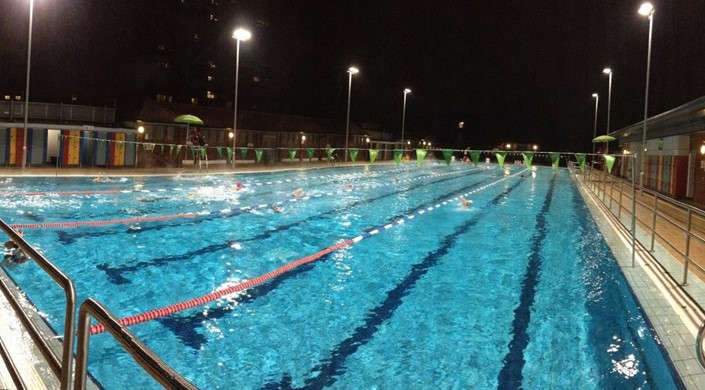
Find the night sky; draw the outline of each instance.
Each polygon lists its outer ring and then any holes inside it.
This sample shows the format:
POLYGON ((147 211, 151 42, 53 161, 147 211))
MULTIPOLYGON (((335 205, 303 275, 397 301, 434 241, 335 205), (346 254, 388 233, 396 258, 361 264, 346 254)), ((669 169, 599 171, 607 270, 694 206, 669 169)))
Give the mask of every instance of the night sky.
MULTIPOLYGON (((648 30, 648 20, 637 13, 641 1, 603 0, 506 1, 322 0, 263 0, 238 2, 266 8, 273 19, 266 36, 255 36, 241 47, 241 61, 272 53, 278 57, 270 71, 284 75, 276 97, 286 103, 278 109, 285 113, 330 117, 338 122, 344 119, 347 101, 347 68, 353 64, 362 71, 353 78, 351 120, 378 123, 399 137, 404 87, 413 89, 407 100, 406 136, 431 137, 437 146, 460 148, 490 148, 502 142, 538 143, 543 150, 584 151, 591 149, 595 107, 592 92, 600 93, 598 135, 606 129, 608 80, 601 70, 609 65, 613 70, 611 131, 643 120, 648 30), (465 121, 465 129, 457 129, 457 122, 465 121)), ((156 27, 149 21, 160 14, 160 7, 174 4, 178 0, 35 0, 30 101, 69 102, 73 94, 81 104, 110 105, 132 98, 134 86, 142 83, 140 70, 151 65, 142 61, 141 51, 149 50, 156 27)), ((653 34, 649 115, 655 115, 705 95, 705 0, 652 1, 656 9, 653 34)), ((23 93, 26 65, 28 0, 4 0, 0 12, 0 95, 23 93)), ((251 14, 244 12, 222 22, 230 25, 254 23, 251 14)))

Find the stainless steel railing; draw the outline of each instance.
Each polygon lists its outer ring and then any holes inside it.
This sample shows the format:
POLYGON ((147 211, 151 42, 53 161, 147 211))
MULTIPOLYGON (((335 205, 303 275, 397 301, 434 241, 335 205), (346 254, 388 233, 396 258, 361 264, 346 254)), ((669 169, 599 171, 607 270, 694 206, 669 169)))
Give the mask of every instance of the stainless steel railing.
POLYGON ((106 327, 106 329, 123 347, 141 367, 163 386, 170 389, 198 389, 165 363, 145 345, 141 342, 106 309, 96 300, 89 298, 83 302, 79 310, 78 329, 78 342, 76 363, 75 390, 84 390, 86 385, 87 363, 87 357, 89 349, 90 327, 90 320, 92 316, 106 327))
POLYGON ((0 279, 0 287, 22 324, 29 334, 46 360, 54 374, 60 378, 62 390, 69 389, 72 372, 73 360, 74 315, 76 306, 76 298, 75 291, 72 281, 58 268, 24 240, 20 235, 2 220, 0 220, 0 229, 26 253, 44 272, 50 276, 63 291, 66 299, 64 325, 64 329, 61 362, 57 357, 48 342, 30 317, 13 296, 10 288, 4 281, 0 279))
MULTIPOLYGON (((689 283, 689 278, 694 272, 698 278, 705 279, 705 211, 648 189, 642 189, 637 197, 635 185, 601 170, 588 169, 584 176, 584 182, 590 189, 620 222, 625 224, 621 217, 623 211, 632 220, 632 227, 637 222, 644 233, 640 242, 643 247, 653 253, 656 241, 677 260, 682 268, 682 279, 679 285, 684 289, 689 283), (630 203, 639 207, 629 208, 630 203)), ((700 326, 696 339, 696 356, 701 366, 705 368, 705 355, 703 351, 705 336, 705 321, 700 326)), ((632 229, 633 239, 636 235, 634 227, 632 229)), ((702 312, 699 302, 694 302, 699 307, 702 312)))

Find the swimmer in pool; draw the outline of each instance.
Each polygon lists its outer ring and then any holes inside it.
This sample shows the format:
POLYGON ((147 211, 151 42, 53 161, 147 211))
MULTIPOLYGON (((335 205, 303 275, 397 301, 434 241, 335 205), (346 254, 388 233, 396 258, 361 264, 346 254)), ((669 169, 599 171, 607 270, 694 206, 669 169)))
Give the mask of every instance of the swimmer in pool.
POLYGON ((243 188, 243 184, 239 181, 232 187, 232 190, 236 192, 242 189, 243 188))
POLYGON ((302 196, 304 192, 302 188, 298 188, 292 192, 291 195, 295 197, 300 197, 302 196))
POLYGON ((467 207, 471 205, 473 203, 472 200, 469 200, 465 198, 462 196, 459 197, 459 198, 463 206, 467 207))
MULTIPOLYGON (((19 247, 14 241, 11 240, 4 243, 4 245, 6 252, 0 265, 6 266, 10 268, 13 268, 18 265, 27 262, 30 258, 19 247)), ((19 232, 18 232, 21 238, 23 234, 20 230, 19 232)))
POLYGON ((272 208, 270 209, 277 213, 282 213, 283 211, 283 209, 275 205, 273 205, 269 208, 272 208))

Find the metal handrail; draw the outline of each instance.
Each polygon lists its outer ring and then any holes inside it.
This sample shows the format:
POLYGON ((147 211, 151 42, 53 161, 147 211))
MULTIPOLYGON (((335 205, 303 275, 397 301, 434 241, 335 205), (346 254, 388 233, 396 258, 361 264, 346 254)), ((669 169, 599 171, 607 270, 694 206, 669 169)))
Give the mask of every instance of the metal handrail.
POLYGON ((705 368, 705 356, 703 352, 703 341, 705 338, 705 320, 700 326, 697 334, 695 346, 696 348, 696 356, 701 367, 705 368))
POLYGON ((126 327, 119 323, 118 319, 96 300, 89 298, 83 302, 79 309, 78 328, 78 334, 75 381, 74 386, 75 390, 84 390, 86 386, 87 366, 87 357, 89 349, 90 329, 90 322, 91 316, 104 325, 106 329, 123 347, 143 369, 163 386, 170 389, 198 389, 164 362, 153 352, 133 335, 126 327))
POLYGON ((5 366, 10 375, 17 390, 21 390, 28 389, 21 377, 3 341, 0 339, 0 353, 5 364, 5 366))
MULTIPOLYGON (((641 189, 643 193, 653 197, 653 205, 640 200, 636 201, 636 186, 632 183, 632 242, 634 247, 635 233, 635 224, 637 220, 643 225, 651 244, 651 251, 653 251, 656 236, 663 243, 671 248, 684 258, 683 267, 683 280, 680 288, 687 286, 689 267, 693 265, 702 272, 705 272, 705 267, 692 259, 690 255, 691 249, 691 243, 693 240, 705 245, 705 238, 698 235, 693 222, 694 215, 705 220, 705 212, 699 209, 651 190, 641 189), (685 235, 685 251, 681 250, 665 236, 660 233, 656 223, 659 217, 667 223, 676 227, 678 231, 685 235), (684 218, 669 215, 664 207, 659 207, 660 203, 686 214, 684 218), (650 213, 651 221, 637 218, 636 203, 645 208, 644 217, 650 213)), ((705 369, 705 354, 703 350, 705 337, 705 321, 700 325, 696 340, 696 353, 699 364, 705 369)), ((606 187, 602 188, 598 185, 592 185, 588 182, 588 188, 600 199, 599 192, 602 192, 602 204, 606 206, 606 187)), ((620 180, 628 185, 628 181, 614 176, 614 180, 620 180)), ((620 208, 621 206, 621 192, 624 192, 624 187, 620 185, 620 208)), ((610 190, 610 204, 613 197, 610 190)), ((588 178, 593 173, 589 171, 588 178)), ((610 212, 614 213, 610 206, 610 212)))
POLYGON ((64 273, 28 243, 14 230, 0 218, 0 227, 9 237, 12 241, 44 270, 64 292, 66 299, 64 326, 62 358, 60 363, 49 345, 27 314, 13 296, 3 281, 0 285, 14 310, 47 361, 52 370, 60 379, 60 389, 65 390, 69 389, 71 380, 73 357, 74 317, 76 306, 76 293, 72 282, 64 273))

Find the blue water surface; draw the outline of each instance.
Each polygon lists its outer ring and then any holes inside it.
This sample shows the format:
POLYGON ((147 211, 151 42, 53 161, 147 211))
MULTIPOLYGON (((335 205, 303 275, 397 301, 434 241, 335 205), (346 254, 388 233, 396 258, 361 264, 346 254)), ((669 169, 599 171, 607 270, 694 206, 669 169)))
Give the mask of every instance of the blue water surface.
MULTIPOLYGON (((569 171, 538 167, 430 163, 363 166, 253 174, 113 178, 108 182, 95 182, 90 178, 7 178, 0 204, 3 219, 10 224, 29 224, 24 237, 74 280, 79 301, 93 296, 121 318, 195 298, 237 284, 356 237, 362 239, 253 288, 203 305, 131 327, 131 331, 171 366, 201 389, 335 388, 340 389, 514 389, 518 388, 659 389, 682 387, 583 202, 569 171), (470 206, 461 206, 460 194, 474 201, 470 206), (297 198, 290 193, 301 187, 305 196, 297 198), (57 227, 38 227, 55 222, 57 227)), ((106 389, 161 388, 106 334, 91 336, 89 371, 106 389)), ((63 333, 64 297, 32 262, 8 271, 55 330, 63 333)))

